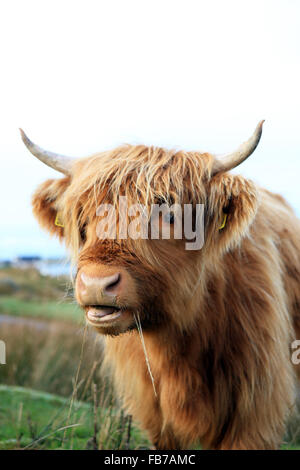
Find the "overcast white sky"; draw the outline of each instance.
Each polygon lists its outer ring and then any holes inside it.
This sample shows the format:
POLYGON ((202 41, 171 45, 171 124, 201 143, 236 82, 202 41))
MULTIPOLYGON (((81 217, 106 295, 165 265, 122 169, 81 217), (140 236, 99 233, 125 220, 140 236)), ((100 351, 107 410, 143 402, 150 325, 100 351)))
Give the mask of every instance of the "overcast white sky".
POLYGON ((58 175, 30 155, 19 139, 18 127, 23 127, 31 139, 47 149, 74 156, 84 156, 125 142, 150 144, 220 153, 234 149, 251 134, 260 119, 266 119, 262 140, 256 152, 239 168, 239 172, 265 186, 286 196, 300 216, 300 61, 300 2, 296 0, 180 0, 123 1, 11 0, 0 5, 1 80, 0 95, 0 145, 1 167, 0 186, 1 200, 0 259, 23 254, 61 255, 64 251, 57 242, 41 231, 31 214, 30 197, 35 187, 44 180, 58 175))

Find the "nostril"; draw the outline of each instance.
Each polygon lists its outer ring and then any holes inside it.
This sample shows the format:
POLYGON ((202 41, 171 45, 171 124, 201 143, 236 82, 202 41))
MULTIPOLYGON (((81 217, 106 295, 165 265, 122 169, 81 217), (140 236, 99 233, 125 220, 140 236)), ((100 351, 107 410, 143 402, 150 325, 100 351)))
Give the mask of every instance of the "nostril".
POLYGON ((109 284, 106 285, 104 290, 108 293, 110 292, 114 292, 115 288, 117 287, 121 280, 121 276, 118 272, 114 277, 114 279, 111 279, 109 283, 109 284))
POLYGON ((80 276, 77 279, 77 285, 76 285, 78 296, 80 296, 80 300, 87 305, 95 305, 103 303, 103 297, 108 296, 112 299, 112 297, 116 297, 119 292, 122 283, 122 279, 121 274, 117 272, 109 276, 93 277, 89 275, 85 272, 81 272, 80 276))

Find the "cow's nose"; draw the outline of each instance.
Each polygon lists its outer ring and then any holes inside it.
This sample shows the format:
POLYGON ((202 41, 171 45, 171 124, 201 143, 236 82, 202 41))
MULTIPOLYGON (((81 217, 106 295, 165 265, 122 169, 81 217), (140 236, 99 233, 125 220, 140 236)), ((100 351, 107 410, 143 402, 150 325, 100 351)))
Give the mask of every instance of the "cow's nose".
POLYGON ((90 277, 83 272, 82 274, 81 272, 81 279, 83 283, 86 287, 95 287, 103 292, 103 294, 114 294, 117 289, 118 284, 120 283, 121 277, 120 273, 116 273, 112 275, 104 277, 90 277))
MULTIPOLYGON (((103 300, 108 298, 114 299, 119 292, 121 284, 121 274, 117 272, 111 275, 107 276, 96 277, 87 275, 85 272, 81 272, 79 276, 80 277, 77 284, 78 291, 80 298, 81 302, 87 305, 99 304, 103 303, 103 300)), ((104 301, 107 303, 107 300, 104 301)))

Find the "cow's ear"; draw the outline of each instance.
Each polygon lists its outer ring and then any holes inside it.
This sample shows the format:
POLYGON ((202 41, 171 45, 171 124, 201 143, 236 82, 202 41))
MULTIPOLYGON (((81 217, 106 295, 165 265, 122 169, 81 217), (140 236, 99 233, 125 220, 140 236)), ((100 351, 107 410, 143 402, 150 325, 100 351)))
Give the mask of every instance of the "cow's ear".
POLYGON ((209 221, 208 236, 214 244, 214 247, 218 246, 223 252, 238 245, 243 237, 246 236, 249 231, 258 209, 258 193, 256 185, 251 181, 246 179, 241 176, 228 173, 223 173, 213 177, 209 184, 208 199, 208 217, 209 221))
POLYGON ((63 238, 64 232, 63 221, 60 216, 60 212, 63 204, 62 201, 65 192, 70 183, 70 177, 56 180, 48 180, 39 186, 33 195, 32 200, 33 213, 42 227, 52 234, 58 236, 59 238, 63 238))

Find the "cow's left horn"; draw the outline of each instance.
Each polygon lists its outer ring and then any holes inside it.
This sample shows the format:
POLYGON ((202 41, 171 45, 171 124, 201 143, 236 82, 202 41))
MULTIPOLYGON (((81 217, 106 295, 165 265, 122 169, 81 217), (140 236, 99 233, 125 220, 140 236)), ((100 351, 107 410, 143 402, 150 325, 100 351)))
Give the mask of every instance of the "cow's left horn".
POLYGON ((216 157, 213 165, 212 172, 213 175, 220 172, 228 171, 236 167, 249 157, 253 153, 257 146, 260 140, 262 132, 262 127, 265 120, 261 120, 258 124, 252 136, 244 143, 234 152, 220 157, 216 157))
POLYGON ((32 142, 26 135, 22 129, 20 129, 21 136, 23 141, 25 145, 31 153, 41 161, 50 167, 66 175, 71 175, 71 167, 74 162, 73 158, 61 155, 51 152, 45 150, 40 147, 32 142))

